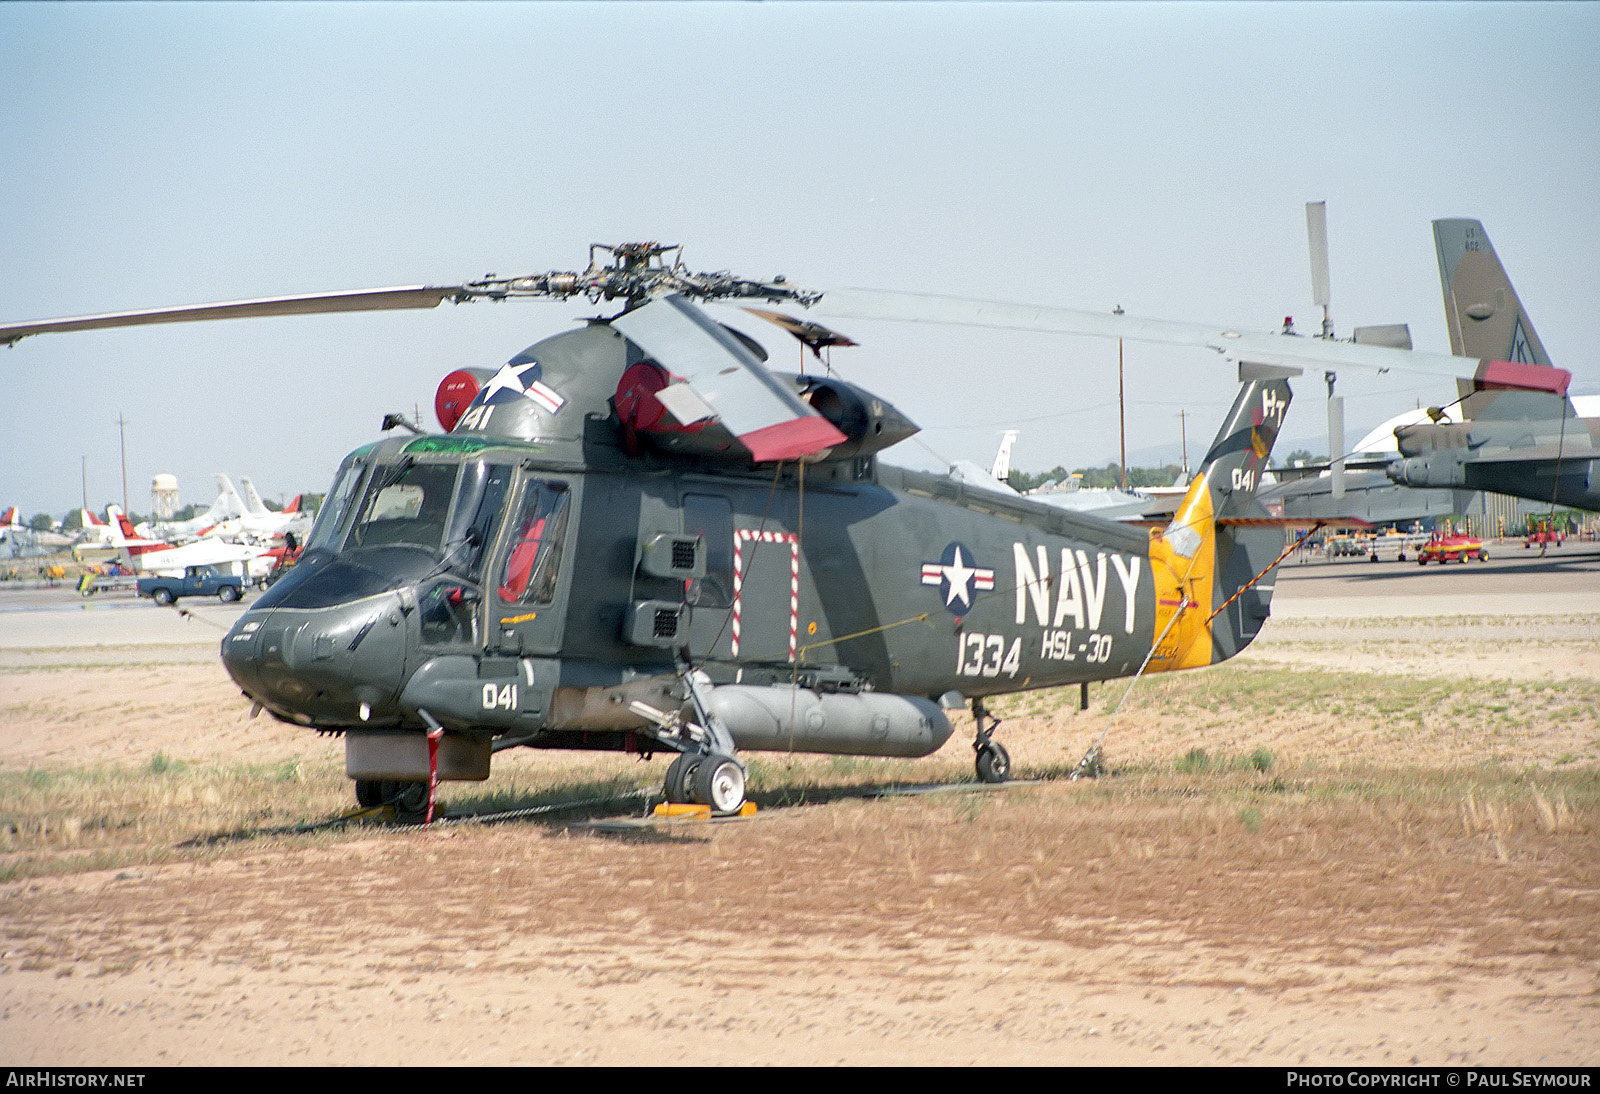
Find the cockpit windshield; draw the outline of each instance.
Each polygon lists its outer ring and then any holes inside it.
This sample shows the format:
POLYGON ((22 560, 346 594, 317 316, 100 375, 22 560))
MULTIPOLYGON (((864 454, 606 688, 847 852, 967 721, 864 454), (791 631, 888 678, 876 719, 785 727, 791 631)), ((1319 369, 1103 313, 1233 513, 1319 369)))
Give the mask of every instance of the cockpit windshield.
POLYGON ((372 477, 345 546, 346 550, 380 546, 410 545, 431 552, 439 552, 460 465, 456 463, 418 463, 407 459, 397 464, 379 468, 372 477))

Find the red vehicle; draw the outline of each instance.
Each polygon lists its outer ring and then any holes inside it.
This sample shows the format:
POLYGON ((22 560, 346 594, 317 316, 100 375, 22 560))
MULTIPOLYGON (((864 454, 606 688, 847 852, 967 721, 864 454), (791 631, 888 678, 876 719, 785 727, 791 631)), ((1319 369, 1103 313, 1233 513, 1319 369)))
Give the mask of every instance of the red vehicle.
POLYGON ((1529 530, 1525 542, 1525 550, 1535 545, 1560 547, 1564 540, 1564 533, 1560 530, 1542 522, 1529 530))
POLYGON ((1464 563, 1471 557, 1485 563, 1489 556, 1481 539, 1464 534, 1452 533, 1435 535, 1418 550, 1418 564, 1423 565, 1432 560, 1442 563, 1458 560, 1464 563))

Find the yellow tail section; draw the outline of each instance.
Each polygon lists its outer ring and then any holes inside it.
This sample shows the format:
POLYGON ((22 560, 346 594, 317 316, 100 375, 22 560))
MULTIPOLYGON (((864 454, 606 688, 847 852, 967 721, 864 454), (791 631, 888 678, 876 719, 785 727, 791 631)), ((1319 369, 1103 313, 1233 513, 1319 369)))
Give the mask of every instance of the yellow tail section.
POLYGON ((1213 643, 1209 619, 1213 597, 1215 573, 1215 514, 1206 474, 1198 473, 1167 528, 1150 530, 1149 558, 1155 587, 1156 605, 1152 640, 1156 646, 1146 672, 1173 671, 1210 665, 1213 659, 1213 643))

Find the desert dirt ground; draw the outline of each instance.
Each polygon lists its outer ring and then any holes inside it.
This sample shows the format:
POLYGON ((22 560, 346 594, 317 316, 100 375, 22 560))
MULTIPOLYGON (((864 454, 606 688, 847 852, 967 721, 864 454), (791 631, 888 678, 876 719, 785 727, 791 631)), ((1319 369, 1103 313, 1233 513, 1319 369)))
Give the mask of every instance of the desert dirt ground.
POLYGON ((362 824, 295 832, 351 806, 338 744, 249 714, 214 658, 226 610, 204 607, 186 622, 151 606, 104 604, 86 613, 43 596, 0 606, 0 1061, 14 1065, 590 1063, 1313 1064, 1595 1064, 1600 1047, 1600 555, 1569 552, 1557 565, 1523 557, 1427 574, 1346 564, 1286 568, 1264 638, 1229 666, 1139 683, 1106 735, 1109 776, 1072 783, 1063 776, 1106 725, 1125 685, 1096 685, 1089 712, 1077 711, 1078 690, 1017 695, 999 705, 1019 782, 993 790, 972 785, 969 721, 935 758, 910 762, 757 755, 751 765, 760 813, 740 822, 641 822, 665 762, 589 755, 506 753, 489 784, 450 786, 443 802, 454 815, 521 808, 513 819, 402 829, 362 824))

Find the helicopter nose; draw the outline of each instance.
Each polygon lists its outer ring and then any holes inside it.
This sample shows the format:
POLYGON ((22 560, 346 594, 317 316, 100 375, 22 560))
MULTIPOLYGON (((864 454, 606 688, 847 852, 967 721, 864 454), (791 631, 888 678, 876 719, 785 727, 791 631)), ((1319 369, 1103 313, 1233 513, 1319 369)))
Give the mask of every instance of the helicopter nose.
POLYGON ((313 610, 272 608, 244 613, 222 642, 222 657, 226 669, 247 695, 278 715, 305 725, 324 727, 389 724, 395 721, 405 652, 403 616, 396 604, 371 602, 313 610))

